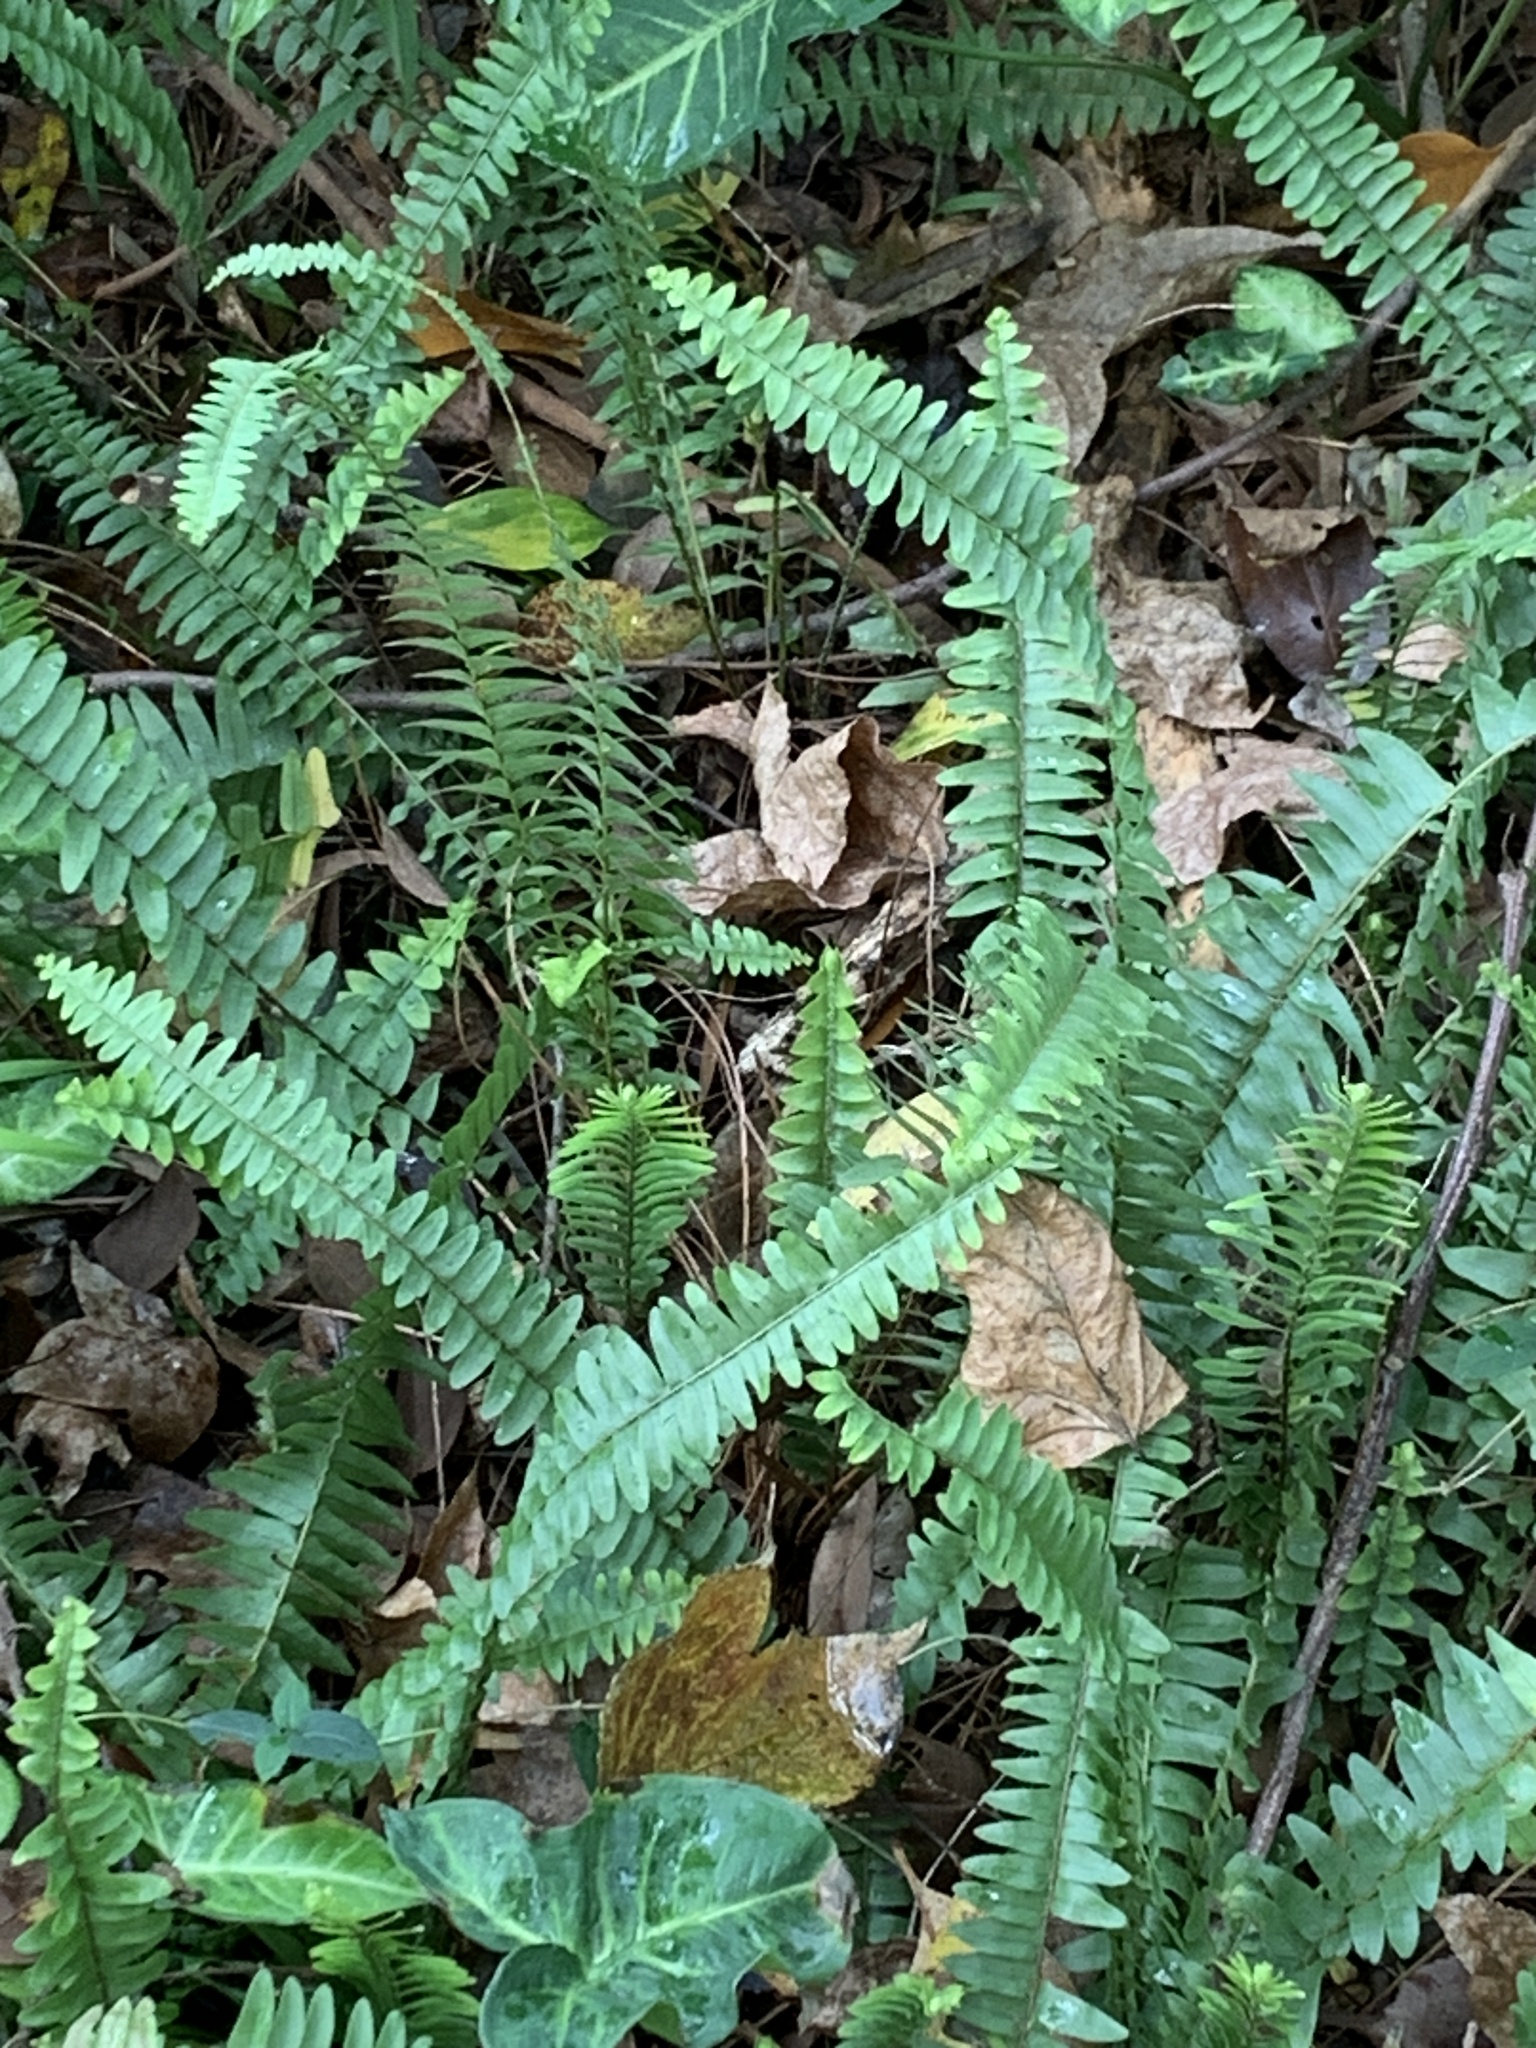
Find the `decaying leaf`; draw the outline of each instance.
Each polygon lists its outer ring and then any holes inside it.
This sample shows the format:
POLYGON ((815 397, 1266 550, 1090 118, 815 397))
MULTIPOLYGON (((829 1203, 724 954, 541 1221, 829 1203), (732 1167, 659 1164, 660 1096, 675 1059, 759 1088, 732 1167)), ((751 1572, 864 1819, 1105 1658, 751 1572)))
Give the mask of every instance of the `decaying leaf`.
POLYGON ((1254 725, 1263 712, 1252 705, 1242 658, 1246 636, 1223 584, 1172 584, 1120 570, 1105 577, 1101 598, 1110 652, 1121 686, 1137 704, 1191 725, 1221 730, 1254 725))
POLYGON ((1444 1932, 1449 1946, 1469 1975, 1471 2013, 1497 2048, 1516 2048, 1517 2037, 1512 2015, 1518 1999, 1517 1981, 1522 1971, 1536 1963, 1536 1919, 1527 1913, 1472 1893, 1443 1896, 1434 1909, 1434 1917, 1444 1932))
POLYGON ((1471 139, 1445 130, 1424 130, 1405 136, 1398 142, 1398 150, 1424 182, 1424 189, 1414 202, 1419 207, 1440 206, 1451 210, 1467 196, 1484 171, 1498 160, 1500 149, 1481 147, 1471 139))
POLYGON ((203 1339, 178 1336, 170 1310, 157 1297, 127 1287, 77 1249, 72 1254, 72 1279, 83 1314, 48 1331, 8 1382, 12 1391, 31 1397, 18 1414, 17 1441, 39 1440, 58 1466, 53 1498, 63 1503, 79 1490, 92 1457, 99 1451, 126 1465, 129 1454, 116 1424, 123 1423, 138 1454, 165 1463, 177 1458, 195 1442, 211 1421, 217 1401, 218 1369, 214 1353, 203 1339))
POLYGON ((1226 549, 1229 574, 1249 622, 1284 667, 1301 682, 1325 682, 1338 668, 1342 647, 1342 625, 1345 614, 1374 587, 1376 543, 1363 517, 1330 520, 1328 515, 1304 509, 1287 526, 1235 507, 1226 517, 1226 549))
POLYGON ((961 1379, 988 1406, 1005 1405, 1021 1421, 1027 1446, 1065 1470, 1134 1441, 1184 1399, 1188 1388, 1145 1334, 1133 1291, 1104 1226, 1092 1212, 1051 1183, 1032 1179, 1006 1200, 1003 1221, 985 1225, 982 1241, 959 1278, 971 1305, 972 1331, 961 1364, 961 1379))
POLYGON ((750 1565, 714 1575, 696 1589, 675 1635, 635 1654, 616 1679, 601 1718, 600 1776, 606 1784, 662 1771, 724 1776, 749 1781, 815 1805, 836 1806, 870 1786, 893 1750, 903 1722, 900 1665, 922 1636, 923 1624, 889 1635, 789 1636, 757 1650, 771 1607, 771 1577, 766 1565, 750 1565))
POLYGON ((95 1260, 130 1288, 152 1290, 174 1272, 199 1230, 201 1221, 194 1176, 178 1162, 171 1162, 146 1189, 140 1198, 125 1208, 97 1234, 90 1247, 95 1260))
POLYGON ((818 1546, 811 1570, 807 1600, 807 1633, 814 1637, 866 1629, 873 1589, 873 1540, 879 1489, 877 1479, 866 1480, 837 1513, 818 1546))
POLYGON ((1340 775, 1335 756, 1299 742, 1277 742, 1240 734, 1222 749, 1226 762, 1195 785, 1161 800, 1153 812, 1154 838, 1179 883, 1195 883, 1220 870, 1228 828, 1238 820, 1251 814, 1317 816, 1316 802, 1295 779, 1298 774, 1340 775))
POLYGON ((452 305, 463 318, 459 320, 439 294, 424 294, 414 309, 420 323, 412 328, 410 338, 426 357, 432 360, 470 350, 472 344, 466 322, 473 324, 493 348, 501 352, 531 357, 545 357, 580 368, 582 348, 581 337, 561 323, 494 304, 466 287, 453 294, 452 305))
POLYGON ((759 830, 722 834, 693 848, 696 879, 678 890, 685 904, 700 914, 746 919, 803 908, 856 909, 903 873, 925 873, 941 864, 947 849, 935 768, 921 761, 900 761, 881 740, 876 720, 865 715, 792 757, 788 707, 770 682, 754 719, 739 704, 721 704, 673 721, 673 730, 682 737, 715 737, 746 755, 751 764, 761 817, 759 830))

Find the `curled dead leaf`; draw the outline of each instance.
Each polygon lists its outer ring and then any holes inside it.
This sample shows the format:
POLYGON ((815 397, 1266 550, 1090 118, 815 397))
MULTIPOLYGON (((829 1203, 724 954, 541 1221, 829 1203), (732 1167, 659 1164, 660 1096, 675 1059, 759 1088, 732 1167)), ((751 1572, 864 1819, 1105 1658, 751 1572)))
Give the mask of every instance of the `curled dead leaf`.
POLYGON ((1337 757, 1303 743, 1274 741, 1238 736, 1227 749, 1227 761, 1200 782, 1160 801, 1154 811, 1154 838, 1179 883, 1195 883, 1220 870, 1228 830, 1238 819, 1251 814, 1317 816, 1316 800, 1294 779, 1300 774, 1340 775, 1337 757))
POLYGON ((988 1406, 1004 1405, 1021 1421, 1026 1446, 1065 1470, 1132 1442, 1186 1398, 1187 1385, 1145 1333, 1126 1272, 1099 1218, 1052 1183, 1030 1179, 1005 1201, 1003 1220, 987 1225, 959 1280, 971 1304, 972 1328, 960 1369, 962 1381, 988 1406))

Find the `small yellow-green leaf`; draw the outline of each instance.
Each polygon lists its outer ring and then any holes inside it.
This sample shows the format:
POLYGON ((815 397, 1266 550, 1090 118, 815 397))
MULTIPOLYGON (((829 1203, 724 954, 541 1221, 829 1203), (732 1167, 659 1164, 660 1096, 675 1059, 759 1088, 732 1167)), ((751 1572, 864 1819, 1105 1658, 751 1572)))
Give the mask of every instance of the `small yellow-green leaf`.
POLYGON ((483 491, 425 515, 419 525, 429 541, 447 542, 457 559, 517 572, 546 569, 589 555, 610 533, 608 525, 574 499, 525 487, 506 486, 483 491))

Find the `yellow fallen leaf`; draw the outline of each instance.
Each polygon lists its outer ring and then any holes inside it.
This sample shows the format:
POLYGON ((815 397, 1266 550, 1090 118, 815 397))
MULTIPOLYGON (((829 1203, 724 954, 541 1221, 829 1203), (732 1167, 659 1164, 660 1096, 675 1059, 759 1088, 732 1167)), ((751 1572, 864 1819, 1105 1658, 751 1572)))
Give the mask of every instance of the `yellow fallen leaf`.
POLYGON ((960 1370, 962 1380, 988 1406, 1004 1405, 1021 1421, 1027 1446, 1065 1470, 1132 1442, 1186 1398, 1187 1385, 1144 1332, 1134 1294, 1104 1226, 1091 1211, 1049 1182, 1028 1179, 1006 1202, 1002 1221, 985 1225, 982 1242, 959 1279, 971 1303, 972 1329, 960 1370))
POLYGON ((751 1782, 816 1806, 843 1804, 871 1785, 894 1748, 904 1718, 900 1666, 922 1635, 924 1623, 888 1636, 870 1633, 814 1638, 791 1635, 757 1650, 770 1609, 771 1585, 767 1566, 749 1565, 715 1575, 697 1588, 674 1636, 637 1652, 616 1678, 601 1717, 599 1776, 605 1784, 660 1772, 724 1776, 751 1782))
POLYGON ((7 161, 0 169, 0 189, 9 198, 11 226, 20 241, 36 240, 45 232, 57 193, 70 169, 69 129, 65 118, 52 108, 19 108, 12 114, 7 127, 6 157, 20 156, 21 161, 7 161))

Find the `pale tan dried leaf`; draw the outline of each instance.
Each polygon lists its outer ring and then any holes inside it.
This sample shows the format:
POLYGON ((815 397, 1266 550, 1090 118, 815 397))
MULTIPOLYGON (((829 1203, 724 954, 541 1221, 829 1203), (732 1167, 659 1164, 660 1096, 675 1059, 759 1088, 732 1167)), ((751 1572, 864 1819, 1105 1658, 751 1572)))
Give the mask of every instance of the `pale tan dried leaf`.
POLYGON ((1234 505, 1231 509, 1249 533, 1256 558, 1272 563, 1312 553, 1320 546, 1330 531, 1355 517, 1354 510, 1341 507, 1268 507, 1234 505))
POLYGON ((1004 1405, 1021 1421, 1027 1446, 1065 1470, 1132 1442, 1186 1398, 1186 1384, 1146 1335, 1126 1273, 1099 1218, 1052 1183, 1030 1179, 1006 1201, 1003 1221, 989 1224, 959 1280, 971 1303, 972 1331, 961 1364, 961 1379, 988 1406, 1004 1405))
POLYGON ((1121 571, 1107 578, 1102 598, 1109 648, 1122 688, 1140 705, 1195 726, 1222 729, 1252 726, 1263 713, 1252 706, 1242 659, 1246 634, 1235 618, 1236 602, 1223 606, 1224 584, 1173 585, 1121 571))
POLYGON ((1411 626, 1390 662, 1391 669, 1398 675, 1431 683, 1439 681, 1450 667, 1465 658, 1468 650, 1466 638, 1453 627, 1441 622, 1426 620, 1411 626))
POLYGON ((1156 797, 1163 800, 1201 783, 1216 771, 1217 759, 1216 745, 1208 733, 1158 711, 1143 708, 1137 711, 1136 728, 1147 777, 1156 797))
POLYGON ((1513 2012, 1518 1998, 1517 1979, 1536 1959, 1536 1919, 1527 1913, 1472 1893, 1442 1897, 1434 1909, 1434 1917, 1444 1932, 1450 1948, 1467 1971, 1470 1981, 1470 2002, 1473 2015, 1497 2048, 1517 2048, 1513 2012))
POLYGON ((1154 838, 1180 883, 1197 882, 1220 869, 1228 827, 1247 814, 1317 816, 1317 804, 1295 779, 1298 773, 1339 776, 1340 770, 1335 756, 1303 744, 1242 737, 1233 742, 1226 764, 1200 784, 1159 803, 1154 812, 1154 838))

